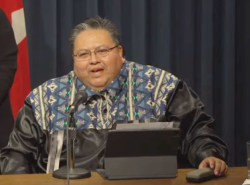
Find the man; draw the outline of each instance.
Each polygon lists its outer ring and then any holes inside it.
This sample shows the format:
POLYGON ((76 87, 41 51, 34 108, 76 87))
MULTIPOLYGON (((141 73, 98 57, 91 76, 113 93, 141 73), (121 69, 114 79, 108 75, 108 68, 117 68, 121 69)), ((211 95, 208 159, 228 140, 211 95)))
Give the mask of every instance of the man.
POLYGON ((17 46, 16 44, 14 35, 13 30, 9 21, 2 9, 0 9, 0 88, 0 128, 1 126, 0 133, 0 149, 7 145, 8 139, 11 132, 13 128, 13 125, 14 121, 11 109, 9 97, 9 91, 12 85, 14 78, 17 66, 17 46))
POLYGON ((70 39, 74 60, 74 70, 67 75, 50 80, 33 90, 27 98, 23 107, 19 113, 7 147, 1 151, 1 167, 2 173, 50 173, 62 166, 66 166, 66 155, 64 131, 66 127, 69 107, 74 101, 75 95, 80 91, 85 90, 88 95, 87 101, 79 106, 75 114, 75 118, 78 131, 75 146, 75 159, 76 167, 81 167, 91 170, 104 167, 103 161, 107 130, 112 128, 115 121, 145 120, 147 118, 158 118, 163 115, 169 121, 180 121, 181 133, 181 139, 180 154, 188 159, 192 166, 202 168, 206 166, 213 168, 216 175, 223 175, 227 169, 225 161, 228 153, 227 148, 222 140, 216 136, 209 125, 214 122, 212 118, 203 112, 203 105, 196 94, 188 88, 185 83, 166 71, 150 66, 146 66, 125 60, 117 29, 110 20, 99 18, 89 18, 74 28, 70 39))

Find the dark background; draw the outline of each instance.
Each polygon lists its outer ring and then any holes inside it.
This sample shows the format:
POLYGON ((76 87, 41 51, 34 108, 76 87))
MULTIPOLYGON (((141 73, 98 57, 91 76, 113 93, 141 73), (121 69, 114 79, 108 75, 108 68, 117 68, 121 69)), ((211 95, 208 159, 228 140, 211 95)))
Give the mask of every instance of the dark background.
POLYGON ((248 106, 250 102, 250 56, 250 0, 244 0, 34 0, 24 0, 24 6, 27 30, 32 88, 36 87, 48 79, 64 75, 72 70, 73 64, 68 39, 72 28, 87 17, 99 15, 111 19, 118 27, 121 33, 122 42, 126 52, 126 59, 140 63, 153 65, 171 72, 188 83, 199 95, 206 106, 206 111, 216 118, 215 130, 226 142, 230 150, 228 162, 230 166, 246 166, 246 141, 250 139, 250 125, 248 117, 250 113, 248 106))

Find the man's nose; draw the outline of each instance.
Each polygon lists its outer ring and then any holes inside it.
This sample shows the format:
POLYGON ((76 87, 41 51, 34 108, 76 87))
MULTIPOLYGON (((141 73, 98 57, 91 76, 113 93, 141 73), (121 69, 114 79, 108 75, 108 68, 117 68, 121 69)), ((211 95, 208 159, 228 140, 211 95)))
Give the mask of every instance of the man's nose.
POLYGON ((95 52, 91 52, 90 55, 90 62, 91 64, 95 64, 98 63, 98 60, 96 56, 95 52))

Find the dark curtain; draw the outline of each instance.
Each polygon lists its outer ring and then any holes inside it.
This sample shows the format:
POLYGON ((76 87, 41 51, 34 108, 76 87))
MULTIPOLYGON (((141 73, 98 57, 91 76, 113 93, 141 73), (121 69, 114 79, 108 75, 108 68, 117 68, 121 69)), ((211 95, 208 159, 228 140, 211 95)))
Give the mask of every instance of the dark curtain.
POLYGON ((72 70, 73 63, 68 39, 72 28, 87 17, 99 15, 111 19, 118 27, 121 33, 122 43, 125 49, 127 59, 140 63, 153 65, 171 72, 188 83, 200 96, 206 107, 206 112, 214 116, 216 120, 214 128, 219 135, 224 139, 230 150, 228 162, 230 166, 237 166, 246 165, 246 141, 250 139, 250 124, 248 120, 250 97, 250 71, 250 28, 250 0, 244 0, 128 0, 24 0, 24 6, 26 21, 30 60, 31 80, 33 88, 49 79, 63 75, 72 70))

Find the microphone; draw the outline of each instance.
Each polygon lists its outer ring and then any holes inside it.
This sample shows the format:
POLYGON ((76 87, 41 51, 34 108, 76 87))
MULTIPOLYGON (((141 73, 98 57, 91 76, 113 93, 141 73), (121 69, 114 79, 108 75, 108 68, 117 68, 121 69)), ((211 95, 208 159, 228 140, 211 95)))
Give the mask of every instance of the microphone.
POLYGON ((77 109, 79 105, 86 102, 87 100, 87 95, 86 91, 82 90, 83 91, 80 91, 76 94, 75 99, 73 103, 70 107, 69 112, 69 113, 73 114, 71 113, 75 112, 75 109, 77 109))
POLYGON ((76 95, 74 101, 72 105, 70 105, 67 123, 67 167, 63 167, 53 172, 52 176, 56 178, 63 179, 76 179, 87 178, 91 176, 91 174, 88 170, 80 168, 75 168, 74 159, 74 143, 76 136, 76 126, 74 116, 74 114, 80 104, 85 103, 87 100, 87 93, 84 91, 79 91, 76 95))

